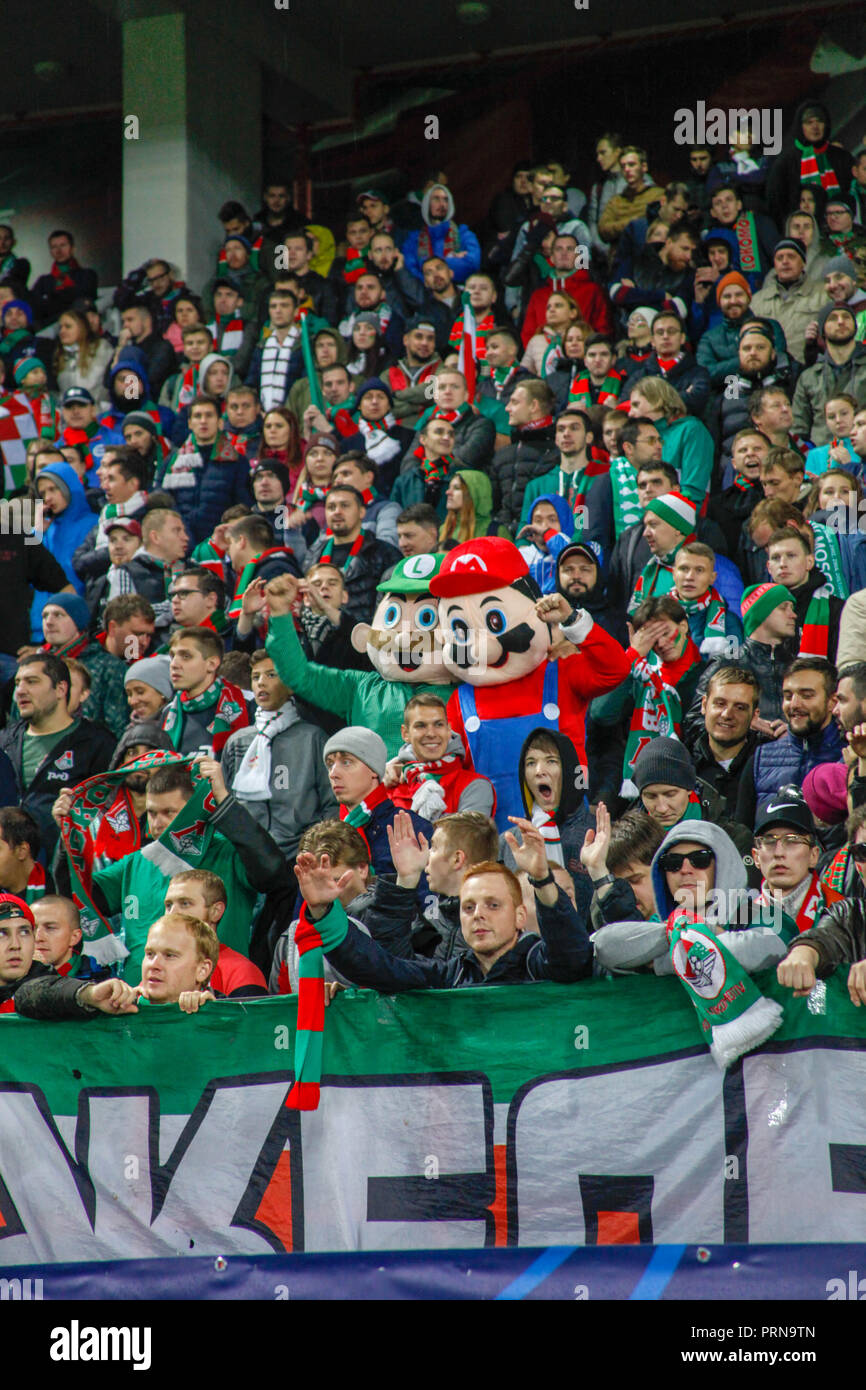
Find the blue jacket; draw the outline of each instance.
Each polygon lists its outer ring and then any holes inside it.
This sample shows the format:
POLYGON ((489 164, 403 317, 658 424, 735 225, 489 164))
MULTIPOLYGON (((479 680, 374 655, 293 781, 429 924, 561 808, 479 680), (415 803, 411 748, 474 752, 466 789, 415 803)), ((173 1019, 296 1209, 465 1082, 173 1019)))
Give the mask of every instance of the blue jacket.
POLYGON ((336 902, 320 924, 325 935, 329 926, 337 926, 341 915, 347 922, 347 933, 340 945, 326 951, 328 962, 354 984, 375 989, 388 994, 426 988, 441 989, 502 984, 520 984, 538 980, 550 980, 569 983, 588 977, 592 970, 592 947, 585 927, 561 887, 555 905, 549 908, 536 899, 540 936, 522 932, 511 950, 499 958, 487 973, 483 973, 473 952, 458 953, 446 960, 422 958, 405 959, 393 956, 355 926, 336 902))
POLYGON ((451 270, 456 284, 461 283, 481 268, 481 249, 477 238, 467 225, 454 223, 454 202, 450 191, 442 185, 433 185, 425 194, 421 203, 421 211, 427 228, 412 231, 402 246, 406 269, 418 279, 423 281, 423 261, 432 256, 443 257, 451 270), (428 219, 430 194, 435 190, 445 190, 449 199, 447 216, 442 222, 430 224, 428 219), (456 225, 460 243, 460 251, 467 254, 441 256, 448 229, 456 225), (431 250, 422 257, 419 254, 419 241, 423 230, 428 231, 431 250))
POLYGON ((527 521, 531 520, 531 512, 538 503, 545 502, 553 507, 559 519, 559 533, 551 537, 544 552, 528 540, 518 547, 529 566, 530 576, 538 585, 543 595, 551 593, 556 590, 557 564, 560 553, 571 543, 575 525, 574 516, 565 498, 553 493, 545 493, 534 498, 527 515, 527 521))
MULTIPOLYGON (((65 462, 50 464, 40 472, 40 476, 54 476, 64 484, 69 496, 69 502, 65 510, 52 520, 44 534, 44 545, 62 567, 69 581, 80 595, 84 595, 84 584, 73 568, 73 556, 94 525, 95 517, 89 505, 83 484, 73 468, 65 462)), ((31 618, 31 635, 35 641, 43 642, 41 617, 42 609, 52 596, 48 591, 35 590, 30 612, 31 618)))
POLYGON ((250 486, 250 465, 248 460, 229 447, 224 441, 230 457, 215 460, 210 455, 202 467, 186 475, 181 486, 174 484, 168 469, 179 452, 175 450, 164 462, 157 475, 156 486, 169 490, 194 545, 208 538, 218 523, 223 512, 230 506, 237 503, 252 505, 253 499, 250 486))
POLYGON ((811 738, 803 739, 788 733, 779 739, 770 741, 759 746, 754 753, 754 778, 756 795, 759 800, 778 791, 780 787, 793 782, 802 787, 802 780, 819 764, 841 762, 843 747, 842 739, 835 720, 831 719, 828 725, 811 738))
MULTIPOLYGON (((362 829, 362 833, 369 846, 371 865, 377 875, 393 876, 395 872, 387 835, 387 827, 392 824, 400 809, 390 799, 386 799, 373 809, 370 820, 362 829)), ((415 834, 423 834, 429 842, 433 832, 433 827, 430 822, 409 810, 415 834)), ((422 882, 426 894, 426 877, 422 876, 422 882)))

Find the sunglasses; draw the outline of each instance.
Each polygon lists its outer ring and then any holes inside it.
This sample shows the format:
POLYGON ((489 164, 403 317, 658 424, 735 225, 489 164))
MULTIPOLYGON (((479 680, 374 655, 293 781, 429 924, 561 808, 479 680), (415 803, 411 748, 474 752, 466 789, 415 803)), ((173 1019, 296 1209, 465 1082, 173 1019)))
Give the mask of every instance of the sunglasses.
POLYGON ((849 852, 851 857, 854 862, 859 864, 866 863, 866 843, 859 843, 849 847, 849 852))
POLYGON ((703 849, 684 853, 668 852, 659 859, 659 867, 665 872, 679 872, 687 861, 693 869, 706 869, 714 862, 715 856, 711 849, 703 849))

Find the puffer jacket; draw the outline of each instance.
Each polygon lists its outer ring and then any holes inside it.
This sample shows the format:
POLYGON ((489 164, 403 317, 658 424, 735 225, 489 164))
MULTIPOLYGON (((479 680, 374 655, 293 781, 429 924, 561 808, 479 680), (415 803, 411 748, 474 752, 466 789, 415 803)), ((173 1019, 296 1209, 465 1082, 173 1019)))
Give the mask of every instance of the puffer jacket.
POLYGON ((433 256, 443 257, 453 274, 455 283, 460 284, 479 269, 481 264, 481 249, 477 238, 468 226, 454 222, 455 209, 453 195, 446 185, 433 184, 425 193, 421 201, 421 212, 426 228, 411 233, 402 247, 406 269, 419 280, 423 280, 423 261, 433 256), (437 223, 431 223, 429 216, 430 197, 434 191, 444 191, 448 199, 446 219, 437 223), (459 239, 459 252, 467 254, 444 254, 444 246, 449 229, 456 232, 459 239), (429 236, 429 248, 421 252, 419 245, 423 230, 427 233, 424 242, 429 236))
POLYGON ((793 735, 789 732, 778 739, 766 741, 759 746, 743 770, 737 802, 737 819, 748 825, 753 825, 757 806, 761 799, 778 792, 781 787, 791 784, 801 787, 807 774, 822 764, 841 762, 844 742, 834 718, 829 723, 815 734, 804 739, 793 735))
POLYGON ((503 525, 513 532, 517 527, 522 510, 524 494, 529 483, 554 467, 559 456, 555 443, 555 427, 552 423, 537 429, 518 429, 512 431, 512 443, 496 452, 490 472, 493 494, 493 518, 497 525, 503 525))
POLYGON ((157 480, 157 486, 170 492, 193 543, 197 544, 210 536, 226 508, 237 503, 252 505, 249 462, 230 446, 225 438, 218 436, 207 461, 201 467, 187 471, 172 470, 172 466, 180 451, 174 451, 163 464, 157 480))

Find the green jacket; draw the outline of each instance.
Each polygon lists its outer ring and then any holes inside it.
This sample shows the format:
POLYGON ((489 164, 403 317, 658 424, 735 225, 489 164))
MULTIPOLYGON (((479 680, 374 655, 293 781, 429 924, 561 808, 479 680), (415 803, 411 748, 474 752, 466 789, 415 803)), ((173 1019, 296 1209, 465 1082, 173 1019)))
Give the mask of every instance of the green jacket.
POLYGON ((124 682, 128 668, 125 662, 108 651, 98 641, 93 641, 84 650, 79 658, 91 675, 91 690, 81 709, 81 717, 106 724, 118 740, 127 727, 130 717, 124 682))
POLYGON ((401 728, 406 704, 413 696, 422 692, 432 692, 447 701, 454 688, 452 684, 417 684, 400 681, 387 681, 375 671, 340 670, 310 662, 303 651, 290 614, 271 617, 266 645, 281 680, 300 698, 344 718, 348 725, 365 727, 378 733, 386 744, 389 758, 394 757, 402 745, 401 728))
MULTIPOLYGON (((255 822, 231 794, 211 817, 214 830, 203 867, 217 874, 226 885, 228 906, 216 929, 220 941, 245 956, 249 953, 251 925, 259 895, 278 885, 287 874, 283 855, 268 833, 255 822)), ((160 845, 154 842, 93 875, 93 882, 105 900, 104 911, 109 918, 122 913, 120 935, 129 953, 120 976, 132 984, 139 983, 148 928, 163 914, 165 895, 170 877, 190 866, 160 845)))
POLYGON ((679 491, 686 497, 697 504, 699 510, 709 491, 714 457, 714 446, 712 436, 703 423, 695 417, 689 415, 670 422, 661 417, 654 422, 662 441, 662 459, 676 468, 679 474, 679 491))

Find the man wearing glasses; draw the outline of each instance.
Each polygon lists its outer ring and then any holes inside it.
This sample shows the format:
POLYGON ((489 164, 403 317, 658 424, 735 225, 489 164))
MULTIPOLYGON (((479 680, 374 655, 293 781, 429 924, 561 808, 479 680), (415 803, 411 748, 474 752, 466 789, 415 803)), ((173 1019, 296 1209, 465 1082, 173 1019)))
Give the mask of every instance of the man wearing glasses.
MULTIPOLYGON (((866 999, 866 900, 852 897, 842 898, 835 894, 836 900, 818 915, 817 924, 795 941, 776 971, 779 983, 794 990, 795 997, 808 994, 816 983, 816 978, 828 977, 842 962, 852 962, 847 981, 849 994, 853 1004, 859 1007, 866 999)), ((860 807, 852 813, 848 821, 849 852, 861 881, 866 882, 866 808, 860 807)))
POLYGON ((821 881, 817 867, 821 851, 812 814, 799 789, 791 785, 760 804, 755 824, 755 844, 754 855, 762 874, 760 904, 778 909, 782 915, 781 934, 787 938, 794 932, 798 934, 809 931, 829 905, 845 901, 842 895, 821 881))

